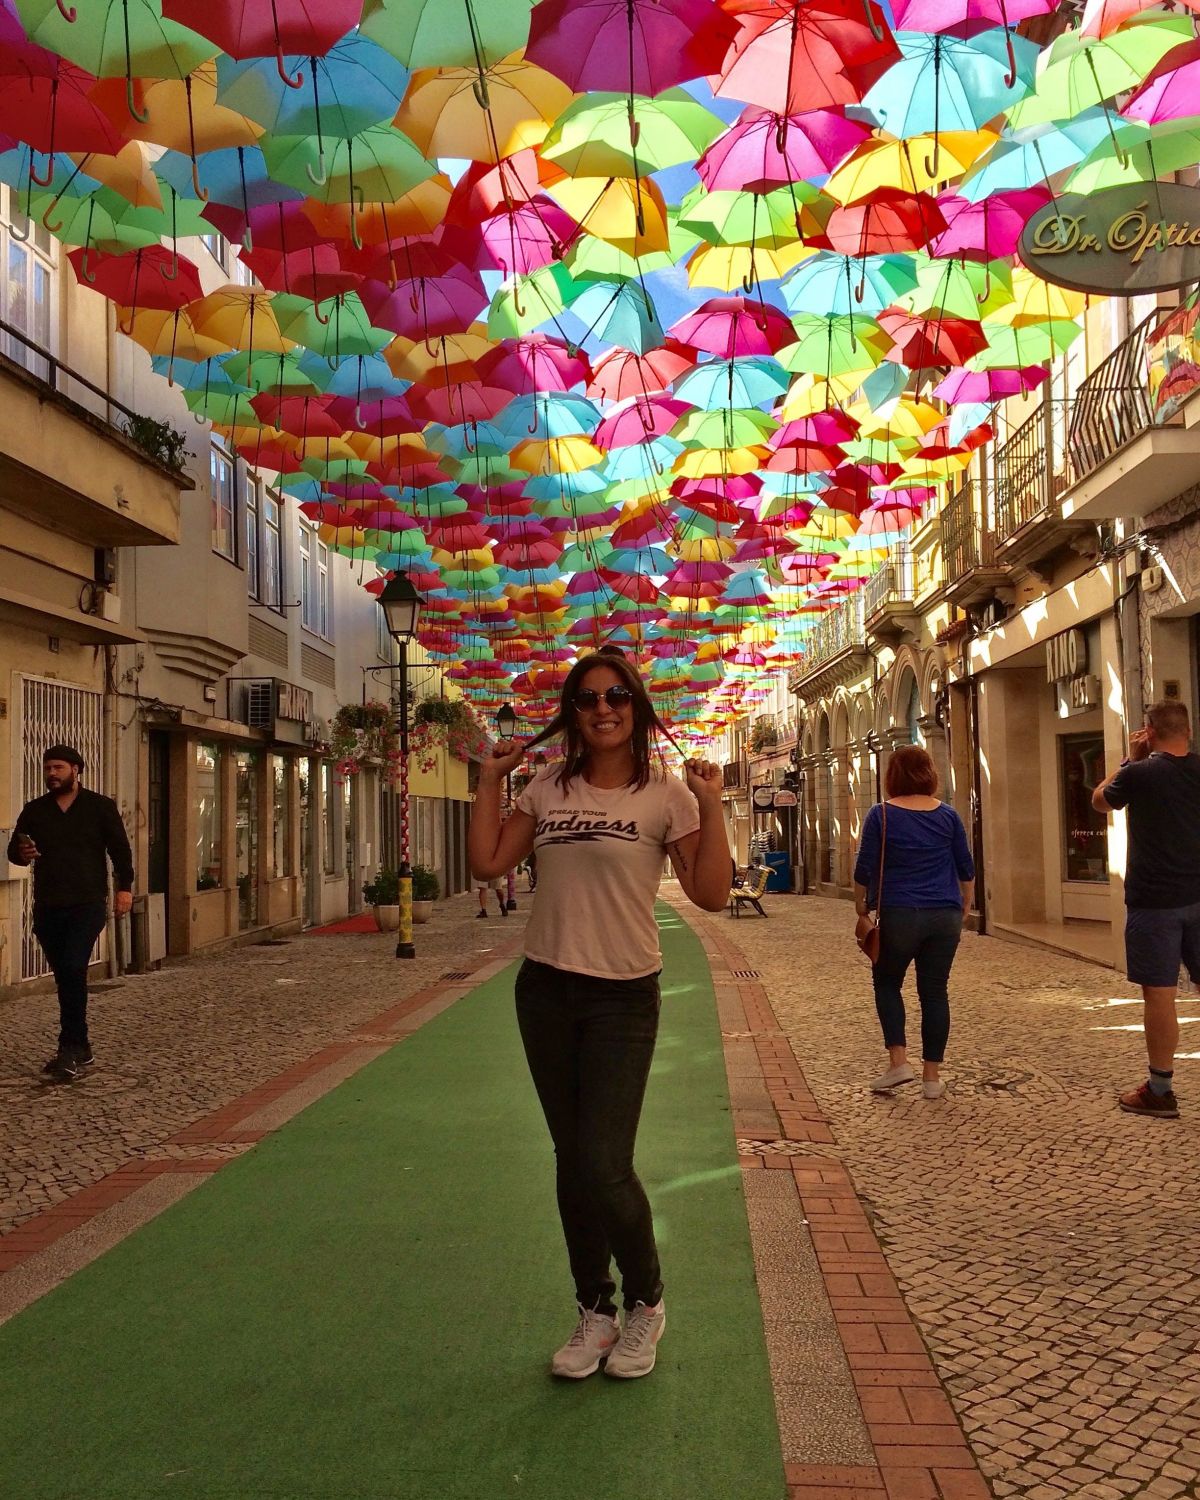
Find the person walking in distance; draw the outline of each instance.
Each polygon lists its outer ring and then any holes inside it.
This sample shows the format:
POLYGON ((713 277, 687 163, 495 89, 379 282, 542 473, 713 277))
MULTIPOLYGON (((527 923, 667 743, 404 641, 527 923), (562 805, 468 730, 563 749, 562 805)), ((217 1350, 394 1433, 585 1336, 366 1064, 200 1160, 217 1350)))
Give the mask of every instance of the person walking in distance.
POLYGON ((875 1002, 890 1065, 871 1085, 874 1092, 886 1092, 916 1079, 906 1049, 906 1020, 902 988, 909 965, 914 963, 920 1007, 924 1098, 940 1099, 946 1087, 940 1076, 950 1029, 948 980, 961 935, 964 913, 973 898, 975 873, 963 825, 955 809, 937 799, 938 777, 933 760, 925 749, 911 744, 894 751, 887 765, 884 802, 871 808, 866 817, 853 879, 860 940, 870 928, 869 909, 877 909, 880 947, 872 971, 875 1002))
POLYGON ((77 749, 57 744, 44 752, 43 769, 48 792, 24 805, 6 852, 11 863, 33 866, 33 929, 56 980, 60 1011, 60 1029, 57 1052, 45 1065, 44 1072, 69 1079, 94 1061, 87 1025, 87 972, 91 953, 107 918, 108 874, 106 859, 111 861, 116 884, 114 911, 119 916, 131 911, 134 870, 128 838, 115 801, 81 786, 84 761, 77 749))
POLYGON ((653 906, 667 854, 687 897, 702 910, 722 911, 730 888, 730 857, 722 810, 720 769, 704 761, 689 762, 683 780, 667 773, 656 740, 665 732, 637 670, 618 652, 603 651, 577 660, 564 681, 558 714, 544 732, 525 745, 499 744, 483 764, 469 834, 470 862, 477 878, 490 879, 536 851, 538 878, 516 990, 517 1019, 529 1067, 555 1147, 558 1203, 579 1312, 575 1331, 550 1362, 554 1376, 582 1380, 604 1364, 607 1375, 628 1379, 650 1374, 667 1318, 650 1202, 634 1169, 635 1139, 659 1024, 661 954, 653 906), (500 824, 502 781, 534 744, 561 737, 563 760, 536 775, 520 794, 510 818, 500 824), (621 1273, 625 1321, 620 1325, 610 1261, 621 1273))
POLYGON ((1183 703, 1168 701, 1155 704, 1147 711, 1145 727, 1130 734, 1129 758, 1093 792, 1093 806, 1104 813, 1126 808, 1128 819, 1125 939, 1128 977, 1142 988, 1144 1028, 1149 1068, 1148 1080, 1119 1098, 1120 1108, 1128 1113, 1177 1119, 1179 1112, 1173 1085, 1174 1057, 1178 1041, 1176 998, 1180 968, 1184 966, 1193 982, 1200 983, 1200 756, 1191 750, 1189 714, 1183 703))

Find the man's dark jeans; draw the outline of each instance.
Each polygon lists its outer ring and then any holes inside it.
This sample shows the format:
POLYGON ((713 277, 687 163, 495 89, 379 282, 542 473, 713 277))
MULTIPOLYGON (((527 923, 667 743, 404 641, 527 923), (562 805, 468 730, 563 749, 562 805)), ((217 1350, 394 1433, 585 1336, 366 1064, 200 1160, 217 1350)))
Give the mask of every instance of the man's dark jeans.
POLYGON ((33 915, 33 929, 55 977, 60 1007, 59 1047, 86 1052, 89 1048, 87 1021, 87 973, 89 960, 97 939, 105 924, 107 908, 104 901, 58 907, 36 906, 33 915))
POLYGON ((650 1205, 633 1165, 635 1139, 657 1035, 660 1003, 658 975, 632 980, 600 979, 525 960, 516 983, 517 1016, 529 1066, 556 1150, 558 1204, 579 1304, 612 1315, 616 1308, 610 1256, 620 1269, 625 1307, 657 1303, 663 1291, 650 1205))
POLYGON ((886 907, 880 917, 880 956, 873 970, 875 1002, 887 1047, 906 1046, 905 1015, 902 987, 908 968, 915 961, 918 996, 921 1008, 922 1057, 925 1062, 942 1063, 950 1027, 948 980, 961 935, 963 916, 960 908, 916 908, 886 907))

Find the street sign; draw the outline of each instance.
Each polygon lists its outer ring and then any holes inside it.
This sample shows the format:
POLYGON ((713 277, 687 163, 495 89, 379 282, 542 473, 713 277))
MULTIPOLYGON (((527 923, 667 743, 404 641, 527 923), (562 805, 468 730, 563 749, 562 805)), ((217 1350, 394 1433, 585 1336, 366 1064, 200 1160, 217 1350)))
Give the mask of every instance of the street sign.
POLYGON ((776 791, 773 800, 773 805, 775 809, 794 807, 798 805, 798 798, 795 792, 789 789, 784 788, 776 791))
POLYGON ((1089 194, 1062 193, 1038 209, 1025 224, 1018 247, 1021 259, 1043 279, 1081 292, 1131 295, 1179 287, 1200 279, 1200 187, 1158 181, 1127 184, 1089 194))
POLYGON ((752 803, 755 808, 761 810, 768 810, 773 807, 776 794, 773 786, 766 785, 754 788, 752 794, 752 803))

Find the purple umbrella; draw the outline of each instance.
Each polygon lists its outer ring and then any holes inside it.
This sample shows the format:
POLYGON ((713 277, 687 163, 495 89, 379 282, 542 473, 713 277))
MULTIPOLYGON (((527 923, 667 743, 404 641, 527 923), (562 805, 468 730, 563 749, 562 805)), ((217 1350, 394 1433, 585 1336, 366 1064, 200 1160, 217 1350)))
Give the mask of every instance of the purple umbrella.
POLYGON ((480 253, 474 263, 482 267, 499 268, 505 276, 513 274, 528 275, 562 258, 564 251, 579 232, 579 226, 564 210, 547 198, 536 198, 486 219, 482 226, 480 253))
POLYGON ((768 111, 750 108, 700 157, 696 170, 708 191, 726 190, 764 193, 784 184, 827 175, 872 134, 871 127, 836 111, 821 109, 784 117, 768 111))
POLYGON ((931 240, 929 248, 932 255, 944 258, 958 256, 975 260, 985 261, 1011 257, 1016 251, 1021 233, 1028 218, 1050 198, 1049 190, 1039 187, 995 194, 978 202, 972 202, 949 193, 940 194, 937 201, 947 225, 944 231, 931 240))
POLYGON ((1193 116, 1200 112, 1200 39, 1182 43, 1169 51, 1154 67, 1140 86, 1131 96, 1121 112, 1125 118, 1142 121, 1150 125, 1170 120, 1193 116))
POLYGON ((464 267, 458 267, 437 278, 417 278, 398 281, 394 290, 382 281, 365 281, 359 289, 359 295, 374 327, 388 330, 412 340, 465 331, 488 303, 487 295, 477 274, 464 267))
POLYGON ((960 368, 952 371, 932 391, 935 396, 951 404, 968 403, 985 403, 1023 394, 1034 389, 1046 379, 1049 370, 1044 366, 1029 366, 1022 369, 994 369, 976 372, 960 368))
POLYGON ((1019 22, 1055 11, 1061 0, 893 0, 894 27, 906 31, 941 32, 962 27, 967 23, 980 23, 991 26, 1016 26, 1019 22))
POLYGON ((718 73, 738 30, 730 18, 711 0, 543 0, 533 8, 526 59, 558 77, 577 92, 605 91, 652 96, 693 78, 718 73))

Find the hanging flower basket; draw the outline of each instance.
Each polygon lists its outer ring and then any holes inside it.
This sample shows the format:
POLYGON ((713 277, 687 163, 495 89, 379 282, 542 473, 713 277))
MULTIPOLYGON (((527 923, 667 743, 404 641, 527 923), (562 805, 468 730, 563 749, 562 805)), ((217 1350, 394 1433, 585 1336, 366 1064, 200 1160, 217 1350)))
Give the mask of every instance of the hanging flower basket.
POLYGON ((479 758, 486 749, 489 738, 485 725, 470 705, 461 699, 456 700, 430 697, 419 702, 415 711, 415 726, 410 738, 410 754, 417 756, 420 769, 429 773, 437 768, 439 750, 445 749, 453 758, 463 762, 479 758))
POLYGON ((330 740, 331 750, 336 760, 337 775, 342 779, 355 775, 369 767, 379 768, 391 784, 400 781, 400 739, 394 713, 388 704, 373 700, 365 704, 347 704, 339 707, 332 723, 330 740))

